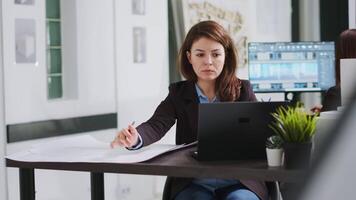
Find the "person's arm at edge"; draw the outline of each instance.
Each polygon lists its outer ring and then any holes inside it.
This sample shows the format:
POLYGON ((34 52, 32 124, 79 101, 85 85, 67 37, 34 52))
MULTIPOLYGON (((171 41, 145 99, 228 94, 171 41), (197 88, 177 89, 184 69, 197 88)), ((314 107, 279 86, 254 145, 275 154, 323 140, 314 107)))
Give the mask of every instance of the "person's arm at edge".
POLYGON ((171 84, 169 88, 169 93, 167 97, 161 102, 150 119, 136 127, 138 134, 139 138, 137 144, 127 149, 131 150, 136 150, 153 143, 161 139, 174 124, 176 119, 176 113, 174 104, 173 100, 174 92, 173 87, 171 84))

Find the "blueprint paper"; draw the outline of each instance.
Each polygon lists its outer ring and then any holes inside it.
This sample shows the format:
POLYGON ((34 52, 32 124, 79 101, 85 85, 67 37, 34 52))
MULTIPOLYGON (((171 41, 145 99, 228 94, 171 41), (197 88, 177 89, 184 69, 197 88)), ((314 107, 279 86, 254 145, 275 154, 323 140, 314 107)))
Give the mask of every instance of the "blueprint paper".
POLYGON ((89 135, 84 135, 82 136, 76 136, 35 145, 30 149, 6 156, 6 158, 17 161, 32 162, 75 162, 98 163, 134 163, 146 161, 166 152, 172 151, 186 146, 184 145, 160 144, 153 144, 138 150, 127 150, 126 148, 120 147, 112 149, 109 143, 100 141, 89 135))

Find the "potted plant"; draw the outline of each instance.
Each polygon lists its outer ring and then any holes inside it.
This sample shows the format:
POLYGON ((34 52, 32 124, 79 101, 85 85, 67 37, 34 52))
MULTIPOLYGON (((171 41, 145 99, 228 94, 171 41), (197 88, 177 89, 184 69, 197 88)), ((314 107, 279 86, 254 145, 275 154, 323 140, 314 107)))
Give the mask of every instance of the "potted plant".
POLYGON ((272 114, 274 121, 270 125, 274 132, 282 138, 284 142, 283 146, 284 152, 284 159, 286 168, 303 168, 308 166, 310 162, 312 143, 312 139, 315 133, 316 127, 317 117, 314 115, 309 115, 304 109, 301 103, 297 103, 296 106, 281 107, 277 108, 276 112, 272 114))
POLYGON ((266 143, 266 147, 267 161, 268 165, 272 167, 281 166, 282 162, 283 150, 282 148, 283 140, 279 135, 274 135, 267 138, 266 143))

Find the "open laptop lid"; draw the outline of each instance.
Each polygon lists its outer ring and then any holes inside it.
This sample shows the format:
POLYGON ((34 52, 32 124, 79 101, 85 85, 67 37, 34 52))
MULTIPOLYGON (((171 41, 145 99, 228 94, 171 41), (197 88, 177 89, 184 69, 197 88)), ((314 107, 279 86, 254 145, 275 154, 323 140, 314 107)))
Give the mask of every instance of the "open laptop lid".
POLYGON ((265 146, 266 139, 275 133, 268 126, 273 119, 271 115, 278 107, 292 104, 288 102, 222 102, 220 103, 215 103, 199 104, 198 125, 198 160, 235 160, 258 159, 266 159, 265 146))

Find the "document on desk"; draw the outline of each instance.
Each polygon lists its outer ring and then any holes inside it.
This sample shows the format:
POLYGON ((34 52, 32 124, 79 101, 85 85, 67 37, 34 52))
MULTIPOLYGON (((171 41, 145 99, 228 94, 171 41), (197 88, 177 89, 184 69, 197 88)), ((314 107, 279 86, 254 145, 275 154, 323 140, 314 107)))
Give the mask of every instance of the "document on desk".
POLYGON ((56 140, 36 145, 29 149, 24 151, 6 156, 8 159, 27 162, 77 162, 110 163, 134 163, 146 161, 164 153, 186 147, 191 145, 154 144, 150 145, 137 150, 128 150, 125 148, 111 148, 109 143, 100 141, 89 135, 85 135, 81 136, 75 136, 68 138, 56 140))

